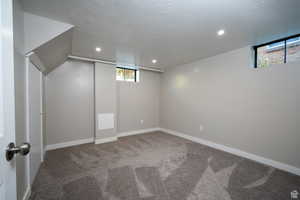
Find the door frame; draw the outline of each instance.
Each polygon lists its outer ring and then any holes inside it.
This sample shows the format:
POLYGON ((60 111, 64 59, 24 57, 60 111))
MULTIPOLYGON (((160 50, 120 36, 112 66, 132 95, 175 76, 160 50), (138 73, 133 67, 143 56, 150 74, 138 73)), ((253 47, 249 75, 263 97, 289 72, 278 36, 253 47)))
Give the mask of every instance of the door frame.
MULTIPOLYGON (((29 70, 30 64, 31 64, 39 70, 40 76, 40 82, 39 80, 40 88, 40 98, 41 102, 40 113, 40 121, 41 129, 40 131, 41 135, 41 139, 40 143, 41 147, 41 164, 44 160, 44 153, 45 155, 44 146, 44 133, 43 135, 44 125, 43 120, 44 116, 43 101, 44 103, 43 90, 43 80, 44 82, 42 70, 44 70, 45 69, 38 57, 34 52, 30 52, 30 53, 26 55, 25 61, 26 71, 26 138, 29 143, 31 142, 30 137, 30 109, 29 98, 30 100, 29 93, 29 70)), ((32 183, 30 179, 31 175, 30 169, 30 155, 29 155, 26 160, 27 170, 27 182, 30 187, 32 183)))
MULTIPOLYGON (((2 104, 3 112, 0 120, 3 120, 3 133, 4 133, 2 141, 0 141, 1 145, 1 148, 6 146, 11 142, 15 142, 16 137, 15 132, 15 92, 14 59, 14 45, 13 22, 13 1, 9 0, 0 0, 0 35, 1 39, 0 46, 1 50, 0 51, 1 56, 0 60, 1 68, 0 79, 2 87, 1 89, 3 100, 2 104)), ((5 161, 5 149, 1 149, 1 161, 1 167, 0 169, 2 173, 0 179, 2 179, 2 184, 0 188, 0 198, 3 198, 13 200, 17 200, 17 191, 16 168, 16 158, 9 162, 5 161)))

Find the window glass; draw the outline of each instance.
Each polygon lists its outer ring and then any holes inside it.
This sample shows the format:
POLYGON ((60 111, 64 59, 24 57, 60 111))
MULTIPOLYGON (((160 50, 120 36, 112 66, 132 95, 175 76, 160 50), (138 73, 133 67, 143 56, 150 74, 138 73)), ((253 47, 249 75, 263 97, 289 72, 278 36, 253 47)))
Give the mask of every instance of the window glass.
POLYGON ((125 80, 127 81, 134 82, 135 80, 135 70, 127 69, 125 69, 125 80))
POLYGON ((300 37, 295 37, 297 38, 294 38, 287 40, 287 62, 293 62, 298 60, 299 62, 300 58, 300 37))
POLYGON ((124 69, 118 68, 116 68, 116 80, 121 80, 119 81, 125 80, 124 77, 124 69))
POLYGON ((256 46, 254 46, 255 54, 255 68, 261 68, 266 67, 272 64, 279 64, 292 62, 296 61, 300 61, 300 34, 297 35, 281 39, 275 41, 260 45, 256 46))
POLYGON ((129 69, 117 67, 116 70, 116 80, 123 81, 134 82, 138 82, 138 74, 136 69, 129 69))
POLYGON ((280 64, 284 63, 285 51, 285 43, 283 40, 282 42, 272 43, 271 45, 267 45, 257 48, 257 67, 260 68, 266 67, 272 64, 280 64))

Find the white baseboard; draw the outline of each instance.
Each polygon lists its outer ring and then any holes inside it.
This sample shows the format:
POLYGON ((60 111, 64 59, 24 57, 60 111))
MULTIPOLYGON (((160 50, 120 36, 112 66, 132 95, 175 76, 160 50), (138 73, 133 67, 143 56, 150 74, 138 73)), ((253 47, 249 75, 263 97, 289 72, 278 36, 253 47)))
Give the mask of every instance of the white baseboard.
POLYGON ((254 154, 248 153, 238 149, 233 148, 223 145, 219 144, 206 140, 195 137, 182 133, 168 129, 161 128, 160 130, 163 132, 176 136, 195 142, 220 150, 236 155, 242 157, 270 166, 293 174, 300 176, 300 168, 286 164, 266 158, 254 154))
POLYGON ((116 137, 108 137, 110 138, 97 139, 95 140, 95 144, 100 144, 112 142, 117 141, 118 138, 116 137))
POLYGON ((142 129, 134 131, 124 132, 119 133, 117 136, 118 138, 128 136, 142 134, 151 132, 158 131, 161 129, 159 128, 150 128, 148 129, 142 129))
POLYGON ((102 139, 97 139, 95 140, 95 144, 101 144, 111 142, 117 141, 118 139, 119 138, 127 136, 142 134, 150 132, 158 131, 161 129, 159 128, 150 128, 148 129, 143 129, 132 131, 118 133, 115 137, 104 138, 102 139))
POLYGON ((111 142, 118 141, 116 140, 120 137, 123 137, 133 135, 141 134, 149 132, 159 131, 161 129, 159 128, 152 128, 148 129, 144 129, 133 131, 119 133, 117 136, 106 138, 101 139, 97 139, 91 138, 78 140, 67 142, 55 144, 47 145, 46 148, 45 152, 51 150, 62 148, 79 145, 81 144, 92 143, 99 144, 111 142))
POLYGON ((86 139, 83 139, 67 142, 55 144, 47 145, 46 148, 47 151, 56 149, 68 147, 77 145, 89 143, 93 143, 94 142, 94 138, 90 138, 86 139))
POLYGON ((31 193, 31 188, 28 186, 26 190, 22 199, 23 200, 29 200, 31 193))
POLYGON ((183 138, 188 140, 208 146, 213 148, 227 152, 235 155, 249 159, 275 168, 292 173, 300 176, 300 168, 276 161, 266 158, 234 148, 219 144, 206 140, 175 131, 173 130, 161 128, 152 128, 148 129, 144 129, 133 131, 119 133, 117 136, 108 138, 98 139, 91 138, 73 141, 63 143, 48 145, 46 147, 46 151, 51 150, 68 147, 87 143, 91 143, 95 142, 95 144, 99 144, 117 141, 121 137, 140 134, 157 131, 160 131, 183 138))

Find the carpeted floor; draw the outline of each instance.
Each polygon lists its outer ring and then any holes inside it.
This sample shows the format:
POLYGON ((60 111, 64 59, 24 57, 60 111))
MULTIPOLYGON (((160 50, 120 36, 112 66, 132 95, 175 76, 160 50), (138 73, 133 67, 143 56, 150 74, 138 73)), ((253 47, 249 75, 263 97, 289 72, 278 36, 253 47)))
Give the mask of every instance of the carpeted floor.
POLYGON ((56 150, 47 152, 46 159, 40 169, 32 189, 31 200, 287 200, 291 199, 290 193, 295 190, 300 190, 300 177, 239 157, 173 136, 159 132, 121 138, 116 142, 96 145, 89 144, 56 150))

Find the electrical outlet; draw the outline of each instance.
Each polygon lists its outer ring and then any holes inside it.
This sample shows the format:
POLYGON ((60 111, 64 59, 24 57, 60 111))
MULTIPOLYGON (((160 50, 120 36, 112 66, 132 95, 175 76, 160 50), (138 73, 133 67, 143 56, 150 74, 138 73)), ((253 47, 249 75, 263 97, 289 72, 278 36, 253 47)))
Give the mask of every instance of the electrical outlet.
POLYGON ((144 120, 140 120, 140 123, 143 124, 144 122, 144 120))

